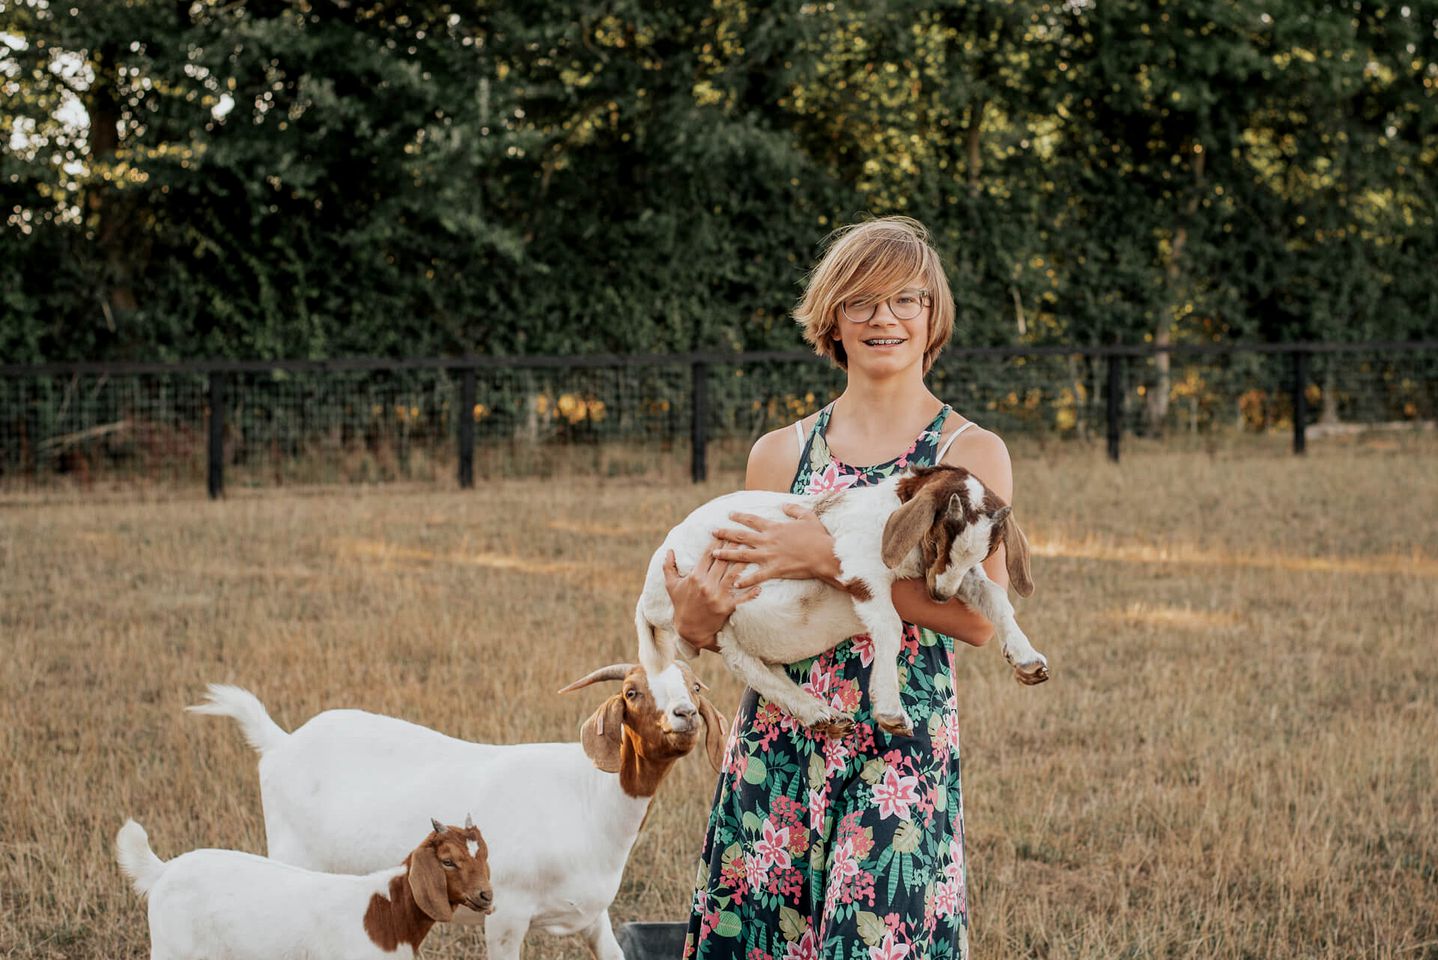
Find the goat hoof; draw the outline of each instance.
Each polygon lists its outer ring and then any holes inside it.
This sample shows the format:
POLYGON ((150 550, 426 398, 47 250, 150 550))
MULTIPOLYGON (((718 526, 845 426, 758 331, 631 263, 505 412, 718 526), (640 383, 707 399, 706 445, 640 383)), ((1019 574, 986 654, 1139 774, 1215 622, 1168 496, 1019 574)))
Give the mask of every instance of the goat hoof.
POLYGON ((1015 677, 1022 685, 1036 685, 1049 680, 1049 671, 1046 661, 1040 660, 1031 663, 1015 665, 1015 677))
POLYGON ((911 719, 904 710, 896 714, 877 714, 875 718, 882 729, 892 735, 910 736, 914 733, 911 719))
POLYGON ((853 719, 843 716, 827 719, 815 724, 813 728, 816 732, 833 739, 841 739, 849 735, 854 729, 853 719))

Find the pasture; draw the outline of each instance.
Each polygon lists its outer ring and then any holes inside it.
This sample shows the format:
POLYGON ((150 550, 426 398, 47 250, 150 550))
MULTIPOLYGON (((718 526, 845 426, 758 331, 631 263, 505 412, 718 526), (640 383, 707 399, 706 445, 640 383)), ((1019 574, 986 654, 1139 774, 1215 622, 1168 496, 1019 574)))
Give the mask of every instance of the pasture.
MULTIPOLYGON (((1017 510, 1035 547, 1036 596, 1018 603, 1020 619, 1055 671, 1048 685, 1021 689, 994 648, 960 650, 955 662, 961 713, 975 958, 1438 958, 1438 446, 1420 438, 1320 442, 1301 460, 1273 448, 1223 453, 1129 448, 1119 467, 1094 452, 1016 451, 1017 510)), ((142 821, 162 858, 198 846, 265 849, 253 754, 231 723, 183 715, 210 680, 250 686, 288 730, 325 707, 362 706, 482 741, 570 739, 604 691, 552 692, 598 665, 633 658, 632 609, 648 555, 668 527, 701 500, 735 486, 734 475, 700 488, 635 480, 490 481, 471 493, 430 487, 333 488, 236 494, 219 503, 142 494, 0 498, 0 743, 8 760, 0 777, 0 957, 92 959, 146 956, 145 913, 111 858, 112 836, 127 815, 142 821)), ((707 763, 690 756, 661 789, 614 908, 615 921, 685 917, 713 779, 707 763)), ((482 957, 478 933, 440 929, 425 945, 431 958, 482 957)), ((712 657, 697 664, 729 717, 740 689, 712 657)), ((530 937, 526 958, 579 958, 579 941, 530 937)))

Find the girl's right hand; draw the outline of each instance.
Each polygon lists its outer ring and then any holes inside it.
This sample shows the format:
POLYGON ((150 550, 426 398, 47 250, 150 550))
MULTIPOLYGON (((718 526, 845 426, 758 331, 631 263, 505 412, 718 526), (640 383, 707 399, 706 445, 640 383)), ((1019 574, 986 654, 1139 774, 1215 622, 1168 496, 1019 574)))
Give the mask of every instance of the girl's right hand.
POLYGON ((677 633, 695 647, 714 651, 718 649, 716 636, 739 604, 758 596, 761 588, 756 585, 741 591, 734 586, 740 572, 747 564, 718 560, 714 555, 716 542, 711 540, 690 572, 681 577, 673 550, 667 551, 663 569, 666 588, 674 609, 674 626, 677 633))

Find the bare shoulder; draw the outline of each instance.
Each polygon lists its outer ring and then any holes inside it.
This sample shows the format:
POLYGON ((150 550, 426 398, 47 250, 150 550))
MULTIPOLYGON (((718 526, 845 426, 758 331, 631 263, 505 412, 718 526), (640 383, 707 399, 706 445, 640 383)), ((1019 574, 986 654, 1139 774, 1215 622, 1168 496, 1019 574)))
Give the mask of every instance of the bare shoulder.
MULTIPOLYGON (((964 467, 976 476, 998 495, 1011 502, 1013 491, 1013 476, 1011 459, 1005 443, 999 435, 975 424, 955 439, 947 451, 942 462, 948 465, 964 467)), ((951 434, 952 430, 946 428, 945 435, 951 434)), ((956 424, 952 429, 957 430, 962 424, 956 424)))
MULTIPOLYGON (((801 451, 801 445, 793 423, 764 434, 753 444, 747 463, 745 485, 746 489, 759 490, 789 491, 798 468, 801 451)), ((805 438, 812 423, 812 417, 800 422, 805 438)))

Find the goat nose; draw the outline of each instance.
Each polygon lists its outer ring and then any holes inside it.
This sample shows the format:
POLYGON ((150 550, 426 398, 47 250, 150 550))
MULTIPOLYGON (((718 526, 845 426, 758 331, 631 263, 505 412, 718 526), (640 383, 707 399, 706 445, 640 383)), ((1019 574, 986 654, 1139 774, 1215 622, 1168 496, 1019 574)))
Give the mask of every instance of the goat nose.
POLYGON ((687 719, 692 718, 697 714, 696 708, 691 704, 680 704, 675 706, 673 712, 676 717, 687 719))

